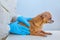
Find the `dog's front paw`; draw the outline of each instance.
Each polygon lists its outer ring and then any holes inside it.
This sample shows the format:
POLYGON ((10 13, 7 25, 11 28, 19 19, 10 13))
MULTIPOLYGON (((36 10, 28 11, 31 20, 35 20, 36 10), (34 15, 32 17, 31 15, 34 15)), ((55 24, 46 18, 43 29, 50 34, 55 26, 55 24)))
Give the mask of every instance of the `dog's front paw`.
POLYGON ((44 34, 51 35, 52 35, 52 33, 46 33, 44 34))
POLYGON ((52 35, 52 33, 48 33, 48 35, 52 35))
POLYGON ((40 33, 40 36, 45 37, 47 37, 47 35, 43 33, 40 33))

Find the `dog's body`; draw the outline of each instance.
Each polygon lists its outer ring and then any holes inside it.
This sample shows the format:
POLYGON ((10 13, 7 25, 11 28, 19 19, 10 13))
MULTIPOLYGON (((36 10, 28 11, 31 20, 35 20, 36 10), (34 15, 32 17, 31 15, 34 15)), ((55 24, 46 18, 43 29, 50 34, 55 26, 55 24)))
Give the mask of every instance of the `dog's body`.
MULTIPOLYGON (((50 35, 52 34, 50 33, 44 32, 42 29, 43 24, 48 23, 52 23, 54 21, 50 19, 52 19, 52 18, 51 14, 49 12, 45 12, 37 16, 31 20, 29 21, 31 26, 30 27, 30 35, 42 36, 46 36, 47 34, 50 35)), ((21 23, 20 23, 20 24, 24 25, 21 23)))

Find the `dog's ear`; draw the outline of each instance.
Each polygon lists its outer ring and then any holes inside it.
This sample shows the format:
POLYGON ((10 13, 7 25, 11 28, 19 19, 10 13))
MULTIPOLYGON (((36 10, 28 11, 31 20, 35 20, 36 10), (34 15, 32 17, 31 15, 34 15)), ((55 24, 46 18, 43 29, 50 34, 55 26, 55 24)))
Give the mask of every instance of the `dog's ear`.
POLYGON ((40 15, 41 18, 44 18, 48 16, 45 14, 40 15))
POLYGON ((48 17, 46 16, 51 15, 50 12, 43 12, 40 16, 43 18, 48 17))

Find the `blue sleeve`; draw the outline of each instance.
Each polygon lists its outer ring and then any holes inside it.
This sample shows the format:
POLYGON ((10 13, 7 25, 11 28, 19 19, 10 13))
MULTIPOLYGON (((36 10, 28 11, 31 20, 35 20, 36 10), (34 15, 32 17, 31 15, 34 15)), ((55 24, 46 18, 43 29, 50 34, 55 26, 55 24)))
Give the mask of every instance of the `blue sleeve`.
POLYGON ((21 16, 17 18, 17 21, 24 23, 25 25, 29 27, 30 25, 30 23, 22 16, 21 16))

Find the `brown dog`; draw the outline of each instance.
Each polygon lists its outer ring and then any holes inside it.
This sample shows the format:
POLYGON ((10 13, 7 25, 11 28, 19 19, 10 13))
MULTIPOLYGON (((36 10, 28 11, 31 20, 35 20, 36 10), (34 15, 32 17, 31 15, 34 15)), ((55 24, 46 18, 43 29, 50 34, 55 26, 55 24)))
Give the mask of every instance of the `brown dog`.
POLYGON ((41 14, 34 18, 30 21, 29 21, 31 25, 30 28, 31 35, 41 36, 45 36, 48 35, 46 34, 51 35, 51 33, 44 32, 42 29, 42 25, 46 23, 51 23, 55 21, 52 20, 52 16, 49 12, 45 12, 41 14))
MULTIPOLYGON (((42 29, 42 25, 46 23, 50 23, 54 22, 52 19, 52 15, 48 12, 43 12, 43 13, 37 16, 31 20, 29 21, 31 26, 30 27, 30 35, 42 36, 51 35, 51 33, 44 32, 42 29)), ((20 24, 24 25, 21 23, 20 23, 20 24)))
MULTIPOLYGON (((43 13, 35 17, 31 20, 29 21, 31 26, 30 27, 30 35, 42 36, 51 35, 51 33, 44 32, 42 29, 43 27, 42 28, 43 24, 47 23, 51 23, 55 21, 52 20, 52 15, 48 12, 43 12, 43 13)), ((26 25, 22 23, 18 23, 24 25, 25 27, 26 25)))

